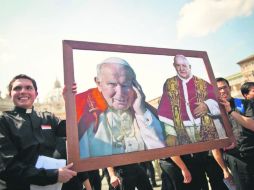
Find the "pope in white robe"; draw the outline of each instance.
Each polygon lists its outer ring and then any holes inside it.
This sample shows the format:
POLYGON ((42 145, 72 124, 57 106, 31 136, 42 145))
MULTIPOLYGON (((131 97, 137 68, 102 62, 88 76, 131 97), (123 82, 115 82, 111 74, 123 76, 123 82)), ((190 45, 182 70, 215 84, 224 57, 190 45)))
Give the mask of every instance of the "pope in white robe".
POLYGON ((144 99, 145 97, 140 86, 135 79, 135 73, 126 61, 119 58, 110 58, 101 63, 97 68, 97 76, 95 80, 97 88, 91 89, 83 93, 76 95, 76 105, 79 134, 80 157, 84 158, 118 154, 129 152, 165 147, 165 141, 160 121, 153 112, 153 108, 146 103, 144 99))

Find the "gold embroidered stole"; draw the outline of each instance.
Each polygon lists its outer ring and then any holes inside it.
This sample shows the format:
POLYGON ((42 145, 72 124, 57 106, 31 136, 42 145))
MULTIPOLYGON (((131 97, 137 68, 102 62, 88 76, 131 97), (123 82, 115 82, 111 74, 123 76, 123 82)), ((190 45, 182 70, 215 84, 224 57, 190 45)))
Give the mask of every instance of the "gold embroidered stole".
MULTIPOLYGON (((176 76, 172 78, 167 80, 167 85, 168 95, 170 99, 171 103, 171 109, 173 114, 173 118, 174 126, 177 136, 177 144, 187 144, 191 143, 191 140, 184 126, 181 115, 181 110, 179 88, 177 77, 178 76, 176 76)), ((208 114, 206 114, 200 118, 201 120, 200 133, 196 132, 195 135, 196 142, 201 141, 205 141, 214 139, 218 138, 218 134, 215 127, 213 120, 208 114)), ((194 79, 195 89, 197 100, 197 102, 203 102, 206 100, 207 96, 207 88, 206 83, 205 81, 194 76, 193 75, 194 79)))
POLYGON ((187 144, 191 143, 190 137, 188 135, 183 123, 181 115, 180 104, 180 97, 178 84, 177 77, 173 77, 173 78, 167 80, 167 85, 168 95, 170 99, 171 103, 171 107, 173 115, 174 128, 175 128, 177 136, 177 145, 183 144, 187 144))
MULTIPOLYGON (((201 120, 200 133, 199 133, 201 138, 200 141, 206 141, 216 139, 218 139, 218 135, 213 119, 207 114, 204 115, 200 117, 201 120)), ((204 102, 207 98, 207 86, 205 81, 194 76, 195 89, 196 89, 197 102, 204 102)))

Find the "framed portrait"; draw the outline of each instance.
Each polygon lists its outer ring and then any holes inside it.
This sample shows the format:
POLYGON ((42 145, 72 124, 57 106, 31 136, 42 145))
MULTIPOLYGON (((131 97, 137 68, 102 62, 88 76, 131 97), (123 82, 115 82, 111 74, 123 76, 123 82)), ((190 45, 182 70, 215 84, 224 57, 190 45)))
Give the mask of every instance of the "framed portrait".
MULTIPOLYGON (((112 166, 116 166, 174 156, 204 151, 229 146, 234 138, 225 110, 218 103, 218 92, 212 68, 206 51, 200 51, 162 48, 91 42, 63 40, 64 81, 67 90, 66 97, 67 150, 68 162, 73 162, 75 171, 85 171, 112 166), (127 98, 131 99, 129 107, 118 112, 111 103, 103 85, 112 88, 119 88, 130 93, 127 98), (120 62, 126 75, 123 83, 118 85, 118 81, 102 81, 106 79, 105 65, 114 62, 120 62), (146 113, 141 114, 133 113, 135 100, 142 95, 146 113), (77 85, 77 95, 72 92, 73 82, 77 85)), ((118 75, 118 71, 111 76, 118 75)))

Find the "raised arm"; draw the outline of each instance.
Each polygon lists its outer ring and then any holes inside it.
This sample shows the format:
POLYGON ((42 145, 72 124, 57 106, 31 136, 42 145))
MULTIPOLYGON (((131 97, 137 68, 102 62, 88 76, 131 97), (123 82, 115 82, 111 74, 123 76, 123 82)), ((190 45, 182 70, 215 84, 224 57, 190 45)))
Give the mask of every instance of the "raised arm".
POLYGON ((170 158, 175 162, 175 163, 181 170, 184 180, 183 183, 190 183, 192 179, 191 173, 190 172, 187 167, 183 161, 180 156, 174 156, 170 158))
POLYGON ((235 121, 236 121, 243 127, 252 131, 254 131, 254 122, 253 118, 244 116, 233 110, 232 109, 230 105, 230 101, 229 103, 225 98, 220 98, 220 102, 225 108, 227 112, 227 113, 231 115, 235 121))

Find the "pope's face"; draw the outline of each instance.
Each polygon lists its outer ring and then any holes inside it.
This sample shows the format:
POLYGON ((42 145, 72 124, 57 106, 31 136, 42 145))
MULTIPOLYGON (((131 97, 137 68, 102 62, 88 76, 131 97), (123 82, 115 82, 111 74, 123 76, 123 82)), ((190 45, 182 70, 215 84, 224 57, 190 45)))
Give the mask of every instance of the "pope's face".
POLYGON ((35 100, 37 96, 37 92, 36 92, 31 80, 25 79, 21 79, 23 78, 15 80, 12 84, 12 88, 10 94, 12 100, 15 106, 26 109, 32 108, 34 101, 35 100))
POLYGON ((184 59, 180 57, 181 58, 177 58, 176 63, 175 61, 174 66, 179 76, 185 79, 188 79, 190 77, 191 73, 191 67, 188 62, 184 59))
POLYGON ((218 89, 220 96, 221 97, 226 99, 230 99, 231 97, 231 91, 230 93, 231 89, 230 88, 225 81, 218 81, 217 84, 218 89))
POLYGON ((96 81, 99 91, 101 92, 105 99, 109 107, 111 107, 116 110, 126 110, 131 107, 132 104, 134 100, 135 94, 135 93, 132 87, 133 76, 132 75, 127 68, 122 65, 112 64, 104 64, 101 69, 101 73, 99 81, 96 81))

